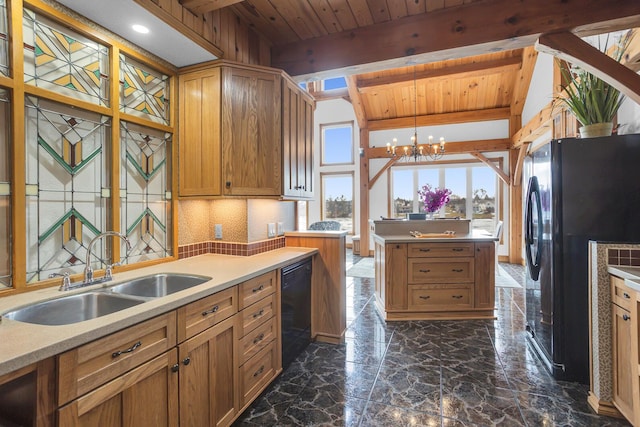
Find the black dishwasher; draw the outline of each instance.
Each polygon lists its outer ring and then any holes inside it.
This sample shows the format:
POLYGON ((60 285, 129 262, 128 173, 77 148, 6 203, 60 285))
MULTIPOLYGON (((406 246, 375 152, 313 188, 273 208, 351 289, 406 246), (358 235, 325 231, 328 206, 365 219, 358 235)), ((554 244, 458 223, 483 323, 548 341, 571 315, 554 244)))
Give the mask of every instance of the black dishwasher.
POLYGON ((311 279, 312 269, 311 258, 282 268, 281 292, 282 356, 283 368, 287 367, 305 348, 310 343, 311 337, 311 279))

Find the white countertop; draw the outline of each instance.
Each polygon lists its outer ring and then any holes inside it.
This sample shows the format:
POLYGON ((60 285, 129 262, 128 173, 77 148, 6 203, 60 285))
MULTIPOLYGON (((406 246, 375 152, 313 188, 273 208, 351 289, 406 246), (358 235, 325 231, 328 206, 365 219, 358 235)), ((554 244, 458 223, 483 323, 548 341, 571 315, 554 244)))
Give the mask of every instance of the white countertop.
POLYGON ((288 265, 317 253, 317 249, 309 248, 286 247, 252 256, 237 256, 210 254, 197 256, 123 272, 114 271, 114 280, 105 284, 90 286, 71 291, 61 292, 56 287, 18 294, 0 298, 0 313, 4 313, 27 304, 108 287, 138 277, 159 273, 184 273, 213 277, 210 281, 177 293, 145 302, 136 306, 94 319, 67 325, 51 326, 24 323, 2 317, 0 324, 0 340, 3 344, 0 353, 0 376, 122 329, 159 315, 272 270, 288 265))
POLYGON ((293 231, 285 232, 285 237, 289 236, 294 237, 310 237, 333 238, 340 238, 346 236, 348 232, 342 230, 338 231, 332 230, 305 230, 301 231, 293 231))
POLYGON ((408 234, 388 235, 373 235, 373 238, 383 243, 422 243, 445 242, 466 242, 471 241, 475 242, 492 241, 497 241, 496 237, 486 232, 479 230, 475 230, 467 234, 457 234, 452 237, 439 237, 417 238, 408 234))
POLYGON ((625 285, 629 286, 633 290, 640 292, 640 267, 628 266, 614 266, 610 265, 608 268, 608 272, 625 280, 625 285))

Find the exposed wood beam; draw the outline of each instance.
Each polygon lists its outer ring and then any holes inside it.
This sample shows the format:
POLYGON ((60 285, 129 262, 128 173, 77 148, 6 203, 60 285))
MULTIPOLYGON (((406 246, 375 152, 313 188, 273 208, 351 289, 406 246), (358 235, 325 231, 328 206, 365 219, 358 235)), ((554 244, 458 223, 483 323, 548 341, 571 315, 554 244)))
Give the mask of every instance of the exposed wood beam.
POLYGON ((272 50, 272 65, 302 79, 313 74, 322 78, 325 72, 328 76, 355 74, 366 72, 475 55, 494 51, 521 48, 532 45, 541 34, 555 31, 572 30, 581 36, 635 27, 640 21, 640 2, 636 0, 585 0, 579 1, 545 0, 485 0, 411 16, 292 43, 274 46, 272 50))
POLYGON ((536 49, 565 60, 589 72, 607 82, 640 105, 640 76, 631 70, 583 40, 569 32, 559 32, 561 33, 543 34, 536 43, 536 49))
POLYGON ((356 85, 355 78, 352 76, 346 76, 347 89, 351 103, 353 107, 357 122, 360 129, 364 129, 367 128, 367 123, 366 116, 362 102, 361 96, 357 90, 356 85))
POLYGON ((526 142, 519 146, 518 154, 512 177, 513 177, 512 184, 514 186, 521 186, 522 182, 523 167, 524 159, 528 151, 529 145, 532 143, 526 142))
POLYGON ((522 114, 523 109, 529 89, 534 69, 538 54, 534 48, 530 46, 523 50, 522 61, 522 65, 518 74, 515 82, 511 104, 511 114, 514 116, 518 116, 522 114))
POLYGON ((470 154, 492 169, 498 176, 506 185, 510 185, 510 179, 508 175, 493 162, 485 156, 479 151, 473 151, 475 152, 470 152, 470 154))
POLYGON ((549 103, 523 127, 512 137, 513 148, 519 147, 526 142, 531 142, 551 128, 553 107, 552 103, 549 103))
POLYGON ((640 32, 637 28, 631 31, 633 34, 625 56, 621 62, 622 63, 629 68, 635 71, 640 71, 640 32))
POLYGON ((369 144, 369 130, 360 128, 360 148, 364 151, 364 156, 359 156, 359 172, 360 176, 359 183, 360 197, 359 212, 359 216, 361 255, 368 256, 369 254, 369 227, 368 220, 370 216, 369 207, 370 192, 369 171, 369 159, 367 155, 369 144))
MULTIPOLYGON (((443 68, 426 70, 416 72, 415 79, 419 81, 423 79, 428 79, 438 81, 438 79, 448 79, 458 77, 480 77, 497 73, 513 71, 521 67, 522 57, 515 56, 513 57, 503 58, 491 61, 477 62, 452 66, 443 68)), ((394 88, 409 87, 413 85, 414 77, 413 71, 401 74, 390 75, 368 78, 358 78, 358 88, 361 93, 372 92, 382 86, 394 88)))
MULTIPOLYGON (((416 121, 417 126, 429 126, 485 121, 507 119, 510 117, 510 107, 499 108, 448 113, 417 116, 416 121)), ((403 128, 409 128, 414 126, 414 116, 409 117, 402 117, 390 119, 376 120, 368 121, 367 126, 370 131, 374 131, 403 128)))
MULTIPOLYGON (((507 137, 503 139, 475 140, 456 142, 446 142, 446 154, 469 154, 475 152, 509 151, 511 143, 507 137)), ((367 150, 368 156, 370 158, 389 158, 386 147, 372 147, 367 150)))
POLYGON ((323 101, 327 100, 338 99, 349 98, 349 93, 347 89, 336 89, 332 90, 315 92, 308 92, 313 96, 316 101, 323 101))
POLYGON ((397 162, 398 158, 391 158, 378 172, 373 178, 369 180, 369 188, 372 188, 373 186, 382 175, 385 172, 392 166, 397 162))
POLYGON ((191 11, 197 13, 203 13, 221 9, 225 7, 231 6, 245 0, 179 0, 180 4, 191 11))

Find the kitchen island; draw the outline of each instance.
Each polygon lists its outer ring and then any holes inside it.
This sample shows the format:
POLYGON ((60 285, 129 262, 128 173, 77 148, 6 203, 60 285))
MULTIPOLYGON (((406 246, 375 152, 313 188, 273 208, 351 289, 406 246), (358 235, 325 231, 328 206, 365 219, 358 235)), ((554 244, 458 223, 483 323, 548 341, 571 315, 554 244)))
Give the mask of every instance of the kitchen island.
POLYGON ((495 237, 487 233, 468 230, 468 223, 446 220, 436 221, 405 221, 392 225, 383 224, 373 236, 375 247, 375 283, 376 307, 385 320, 482 319, 493 319, 495 298, 495 237), (429 237, 420 238, 410 235, 406 229, 418 231, 429 237), (445 231, 455 231, 455 234, 444 234, 445 231))

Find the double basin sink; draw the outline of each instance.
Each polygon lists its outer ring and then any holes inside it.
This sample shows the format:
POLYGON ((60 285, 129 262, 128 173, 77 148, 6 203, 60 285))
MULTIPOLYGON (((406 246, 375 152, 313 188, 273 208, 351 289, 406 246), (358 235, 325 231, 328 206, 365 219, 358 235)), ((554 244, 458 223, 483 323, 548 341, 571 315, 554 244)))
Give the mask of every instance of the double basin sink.
POLYGON ((201 284, 211 280, 211 277, 172 273, 162 273, 137 278, 97 291, 92 291, 63 297, 26 306, 4 314, 2 317, 28 323, 44 325, 66 325, 96 318, 135 306, 151 299, 166 296, 201 284))

